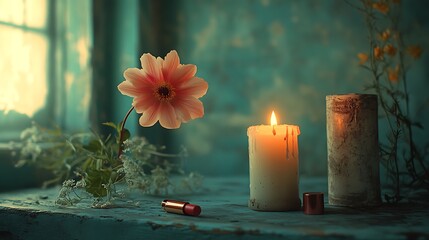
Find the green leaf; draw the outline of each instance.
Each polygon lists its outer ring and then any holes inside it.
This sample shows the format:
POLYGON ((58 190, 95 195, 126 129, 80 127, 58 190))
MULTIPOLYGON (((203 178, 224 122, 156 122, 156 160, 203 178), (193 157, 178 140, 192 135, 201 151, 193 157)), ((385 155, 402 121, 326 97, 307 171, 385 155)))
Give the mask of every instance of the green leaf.
POLYGON ((81 167, 83 171, 85 171, 89 168, 90 168, 91 165, 93 161, 94 160, 90 157, 88 157, 83 163, 81 167))
POLYGON ((122 133, 122 140, 121 144, 126 140, 130 138, 131 134, 129 130, 125 128, 124 129, 122 133))
POLYGON ((100 142, 97 140, 93 140, 88 143, 88 144, 84 146, 84 148, 92 152, 96 152, 100 150, 101 150, 102 147, 100 142))
POLYGON ((20 159, 20 161, 19 159, 15 165, 15 167, 19 168, 23 166, 27 163, 27 160, 23 159, 20 159))
POLYGON ((115 123, 111 122, 106 122, 101 124, 103 124, 103 125, 111 127, 115 129, 118 129, 118 127, 115 123))
POLYGON ((87 192, 91 194, 95 197, 103 197, 107 195, 107 191, 103 184, 106 185, 109 183, 111 172, 110 170, 104 170, 88 169, 87 173, 87 177, 85 177, 85 181, 86 185, 85 188, 87 192))
POLYGON ((66 144, 68 144, 75 153, 76 151, 76 149, 72 142, 70 140, 66 139, 66 144))

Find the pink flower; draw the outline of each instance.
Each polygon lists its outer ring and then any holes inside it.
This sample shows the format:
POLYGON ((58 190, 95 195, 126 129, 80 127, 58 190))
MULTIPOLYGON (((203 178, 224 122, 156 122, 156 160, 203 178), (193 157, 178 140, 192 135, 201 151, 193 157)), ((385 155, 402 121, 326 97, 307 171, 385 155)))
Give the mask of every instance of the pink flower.
POLYGON ((137 113, 143 113, 139 120, 140 125, 146 127, 153 126, 158 120, 163 128, 172 129, 180 128, 181 122, 187 122, 193 119, 200 118, 204 115, 204 110, 202 102, 198 99, 206 94, 208 87, 207 82, 203 79, 194 76, 197 70, 196 66, 192 64, 180 64, 180 60, 177 52, 173 50, 168 53, 164 59, 155 57, 148 53, 144 54, 140 58, 142 69, 132 68, 125 70, 124 74, 125 80, 117 86, 119 91, 123 94, 134 98, 132 104, 137 113))

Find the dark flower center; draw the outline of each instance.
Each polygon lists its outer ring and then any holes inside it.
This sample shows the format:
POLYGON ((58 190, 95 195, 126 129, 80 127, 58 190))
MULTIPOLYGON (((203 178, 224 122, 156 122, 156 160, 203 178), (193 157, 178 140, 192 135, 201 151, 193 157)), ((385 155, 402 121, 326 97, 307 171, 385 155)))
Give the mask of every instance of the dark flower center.
POLYGON ((166 86, 163 86, 159 87, 157 91, 160 96, 164 98, 168 97, 169 96, 171 92, 169 88, 166 86))
POLYGON ((169 101, 173 98, 175 94, 170 84, 162 84, 164 85, 160 85, 155 91, 155 94, 160 101, 169 101))

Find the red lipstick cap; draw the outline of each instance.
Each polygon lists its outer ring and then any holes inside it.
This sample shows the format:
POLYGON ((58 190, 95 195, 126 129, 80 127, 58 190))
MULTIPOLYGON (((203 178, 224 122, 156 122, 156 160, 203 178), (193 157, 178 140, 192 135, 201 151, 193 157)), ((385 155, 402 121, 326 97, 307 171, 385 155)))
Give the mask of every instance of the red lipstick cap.
POLYGON ((303 194, 303 210, 305 214, 314 215, 319 215, 324 213, 324 196, 322 192, 308 192, 303 194))
POLYGON ((187 215, 196 216, 200 215, 201 211, 201 210, 200 206, 191 204, 186 204, 184 207, 183 212, 187 215))

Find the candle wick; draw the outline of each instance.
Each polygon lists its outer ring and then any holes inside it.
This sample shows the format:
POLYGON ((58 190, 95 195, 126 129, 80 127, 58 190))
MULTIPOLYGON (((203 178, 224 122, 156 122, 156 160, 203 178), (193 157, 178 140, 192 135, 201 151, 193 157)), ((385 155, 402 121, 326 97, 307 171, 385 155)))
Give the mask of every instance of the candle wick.
POLYGON ((272 132, 274 136, 276 135, 276 131, 274 127, 274 125, 272 125, 272 132))

